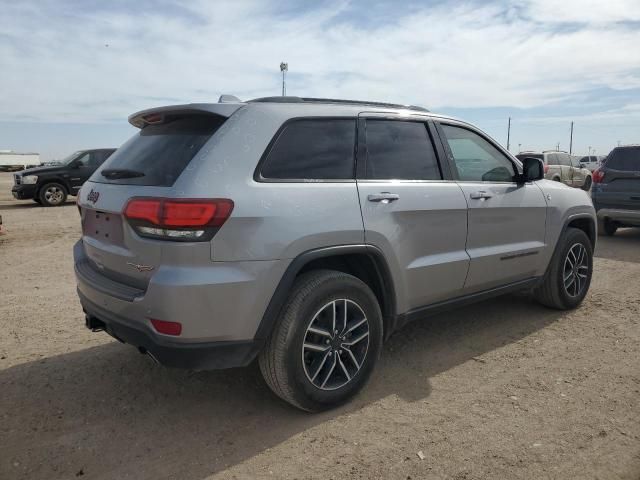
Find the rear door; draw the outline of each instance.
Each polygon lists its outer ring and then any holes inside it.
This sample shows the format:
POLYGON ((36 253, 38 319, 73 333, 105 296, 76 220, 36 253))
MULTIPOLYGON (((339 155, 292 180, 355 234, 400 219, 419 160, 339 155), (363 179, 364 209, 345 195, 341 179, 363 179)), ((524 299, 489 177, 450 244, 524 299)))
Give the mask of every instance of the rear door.
POLYGON ((464 124, 442 121, 439 125, 439 130, 455 176, 468 204, 468 229, 466 250, 470 258, 469 270, 464 287, 466 293, 473 293, 540 275, 539 257, 545 246, 546 201, 540 188, 533 183, 519 184, 513 180, 518 171, 517 165, 505 152, 480 132, 464 124))
POLYGON ((412 118, 367 114, 361 114, 359 122, 359 141, 357 159, 357 182, 367 243, 377 246, 383 251, 396 280, 396 289, 398 296, 398 311, 402 313, 432 303, 460 295, 468 269, 469 259, 465 249, 467 231, 467 205, 461 190, 451 178, 448 167, 440 162, 434 142, 435 128, 425 117, 412 118))
POLYGON ((605 174, 599 189, 601 193, 598 193, 598 204, 600 208, 605 208, 635 210, 640 210, 640 147, 631 148, 627 147, 614 149, 605 162, 604 167, 605 174))

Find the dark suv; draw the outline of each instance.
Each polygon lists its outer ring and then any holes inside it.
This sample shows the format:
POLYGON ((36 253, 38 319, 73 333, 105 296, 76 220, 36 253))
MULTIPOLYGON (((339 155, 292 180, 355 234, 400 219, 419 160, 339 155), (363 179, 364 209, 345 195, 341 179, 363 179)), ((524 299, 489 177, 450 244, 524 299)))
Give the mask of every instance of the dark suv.
POLYGON ((66 201, 68 195, 76 195, 82 185, 93 173, 116 149, 111 148, 105 149, 82 150, 75 152, 66 158, 58 165, 48 166, 28 169, 14 175, 14 185, 11 192, 15 198, 21 200, 31 199, 44 206, 60 206, 66 201))
POLYGON ((619 227, 640 227, 640 145, 615 147, 603 161, 601 166, 593 172, 593 187, 592 198, 602 230, 608 235, 613 235, 619 227))

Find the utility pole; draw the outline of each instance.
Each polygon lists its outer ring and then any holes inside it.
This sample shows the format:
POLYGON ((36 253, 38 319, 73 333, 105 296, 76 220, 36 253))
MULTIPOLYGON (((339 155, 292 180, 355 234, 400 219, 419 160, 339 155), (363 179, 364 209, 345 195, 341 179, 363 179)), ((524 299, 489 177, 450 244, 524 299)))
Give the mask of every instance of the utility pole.
POLYGON ((509 117, 508 120, 508 127, 507 144, 507 149, 509 152, 510 148, 510 137, 511 121, 511 117, 509 117))
POLYGON ((572 120, 571 124, 570 135, 570 149, 569 154, 572 154, 572 145, 573 133, 574 123, 572 120))
POLYGON ((556 146, 556 151, 559 151, 560 147, 560 142, 558 142, 556 146))
POLYGON ((288 70, 288 63, 282 62, 281 61, 280 68, 280 69, 282 73, 282 96, 286 96, 286 73, 288 70))

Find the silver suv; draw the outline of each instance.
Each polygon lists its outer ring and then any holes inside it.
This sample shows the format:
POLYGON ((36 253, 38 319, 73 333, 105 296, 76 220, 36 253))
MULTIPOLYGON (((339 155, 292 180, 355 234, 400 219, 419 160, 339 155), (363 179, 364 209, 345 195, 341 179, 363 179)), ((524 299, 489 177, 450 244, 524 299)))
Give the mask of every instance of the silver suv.
POLYGON ((408 322, 448 308, 517 290, 531 290, 545 306, 567 310, 580 304, 589 289, 596 232, 595 210, 586 192, 543 179, 543 164, 533 157, 519 161, 475 126, 416 107, 375 103, 286 97, 266 98, 243 102, 225 96, 219 104, 193 104, 157 108, 133 114, 128 121, 141 130, 113 154, 82 188, 78 201, 84 234, 74 250, 78 290, 88 329, 104 331, 168 366, 200 370, 244 366, 257 358, 267 383, 279 397, 304 410, 317 411, 345 402, 364 386, 380 356, 383 339, 408 322))

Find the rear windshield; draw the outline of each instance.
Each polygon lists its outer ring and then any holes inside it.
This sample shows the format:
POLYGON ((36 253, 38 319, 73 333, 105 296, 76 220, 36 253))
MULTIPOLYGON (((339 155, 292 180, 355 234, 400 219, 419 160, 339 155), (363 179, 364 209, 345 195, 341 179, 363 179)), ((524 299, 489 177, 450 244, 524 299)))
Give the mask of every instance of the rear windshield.
POLYGON ((92 180, 99 183, 154 186, 172 186, 179 176, 202 147, 222 124, 226 119, 222 117, 209 115, 194 115, 189 117, 169 118, 162 124, 147 126, 123 145, 106 161, 101 169, 93 175, 92 180))
POLYGON ((615 148, 606 159, 606 167, 612 169, 623 171, 640 171, 640 147, 636 148, 615 148))

